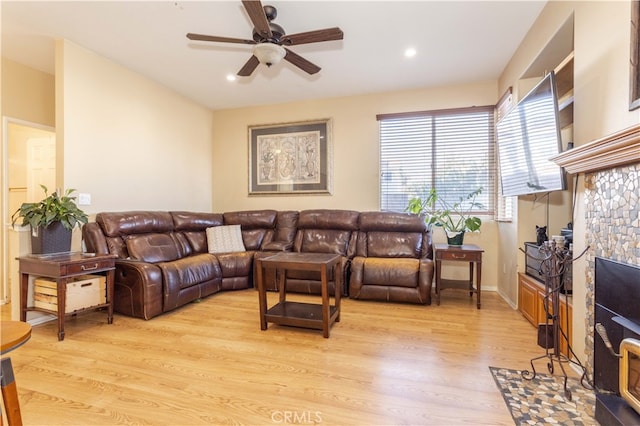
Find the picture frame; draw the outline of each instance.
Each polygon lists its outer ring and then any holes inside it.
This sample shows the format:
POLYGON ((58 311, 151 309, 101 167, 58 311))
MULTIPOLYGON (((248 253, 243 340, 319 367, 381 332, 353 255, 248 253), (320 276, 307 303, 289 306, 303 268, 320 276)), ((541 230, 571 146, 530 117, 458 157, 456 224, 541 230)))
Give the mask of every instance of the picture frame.
POLYGON ((332 152, 331 119, 321 119, 311 121, 249 126, 249 195, 282 194, 332 194, 332 152))
POLYGON ((640 108, 640 1, 636 0, 631 0, 631 33, 630 56, 630 99, 629 110, 634 110, 640 108))

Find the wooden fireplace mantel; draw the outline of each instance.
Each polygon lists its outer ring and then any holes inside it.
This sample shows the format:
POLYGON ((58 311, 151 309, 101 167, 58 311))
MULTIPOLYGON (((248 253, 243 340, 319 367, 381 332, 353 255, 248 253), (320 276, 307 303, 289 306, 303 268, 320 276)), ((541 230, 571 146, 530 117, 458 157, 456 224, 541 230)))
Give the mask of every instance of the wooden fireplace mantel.
POLYGON ((638 124, 578 147, 568 150, 551 158, 551 160, 560 166, 565 168, 568 173, 574 174, 598 171, 632 163, 640 163, 640 123, 638 124))

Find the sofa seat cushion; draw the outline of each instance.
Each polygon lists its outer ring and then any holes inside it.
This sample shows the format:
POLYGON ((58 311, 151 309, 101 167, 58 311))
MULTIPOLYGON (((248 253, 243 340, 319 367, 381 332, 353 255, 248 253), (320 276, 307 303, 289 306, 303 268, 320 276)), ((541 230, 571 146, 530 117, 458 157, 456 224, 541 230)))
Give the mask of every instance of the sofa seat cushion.
POLYGON ((262 250, 265 251, 275 252, 284 251, 291 251, 293 247, 293 242, 287 241, 272 241, 268 243, 263 245, 262 250))
POLYGON ((398 259, 378 258, 364 258, 363 273, 362 282, 367 285, 378 285, 407 287, 416 288, 419 282, 420 261, 416 259, 396 258, 398 259))
POLYGON ((164 262, 156 264, 161 270, 165 287, 165 291, 175 291, 205 282, 220 279, 222 275, 220 267, 216 257, 210 254, 198 254, 169 262, 164 262))
POLYGON ((223 278, 234 277, 246 277, 252 275, 253 258, 254 252, 237 252, 235 253, 223 253, 215 255, 219 264, 221 272, 223 278))
POLYGON ((146 234, 134 235, 126 239, 126 244, 129 255, 132 259, 152 263, 172 261, 178 259, 181 255, 179 248, 172 234, 168 233, 152 233, 146 234))

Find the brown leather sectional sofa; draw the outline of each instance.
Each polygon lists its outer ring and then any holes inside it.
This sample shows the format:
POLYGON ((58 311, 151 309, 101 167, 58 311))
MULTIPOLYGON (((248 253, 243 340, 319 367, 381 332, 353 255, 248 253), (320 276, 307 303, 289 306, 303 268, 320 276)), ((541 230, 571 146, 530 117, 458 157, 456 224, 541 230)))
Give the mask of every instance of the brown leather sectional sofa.
MULTIPOLYGON (((253 288, 254 258, 268 256, 280 251, 334 253, 343 256, 341 267, 336 273, 341 274, 344 287, 338 290, 344 295, 357 299, 430 304, 434 268, 431 237, 423 220, 416 215, 388 212, 361 212, 333 209, 296 211, 259 210, 218 213, 143 211, 98 213, 95 221, 85 225, 81 232, 88 252, 117 254, 116 267, 114 309, 121 314, 148 319, 219 291, 253 288), (206 228, 222 225, 240 225, 245 252, 208 254, 206 228)), ((320 294, 320 276, 314 272, 287 271, 287 291, 320 294)), ((275 276, 267 277, 267 287, 275 290, 275 276)), ((330 291, 335 292, 335 277, 329 276, 330 291)))

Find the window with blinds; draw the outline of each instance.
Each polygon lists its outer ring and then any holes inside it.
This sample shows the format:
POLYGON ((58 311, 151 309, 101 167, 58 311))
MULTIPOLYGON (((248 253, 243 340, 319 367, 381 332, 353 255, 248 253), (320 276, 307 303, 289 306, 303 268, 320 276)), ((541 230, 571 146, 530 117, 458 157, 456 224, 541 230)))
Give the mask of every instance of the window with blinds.
MULTIPOLYGON (((495 219, 497 221, 503 221, 505 222, 512 221, 514 206, 517 201, 517 197, 511 196, 502 196, 502 184, 501 179, 497 178, 498 183, 497 188, 495 219)), ((497 103, 496 108, 496 122, 505 116, 515 105, 512 92, 512 87, 509 87, 497 103)))
POLYGON ((494 106, 442 110, 407 113, 378 115, 380 130, 380 210, 404 212, 409 200, 414 196, 426 197, 431 188, 435 188, 439 195, 452 204, 481 186, 482 192, 476 200, 484 207, 475 209, 477 214, 492 215, 494 210, 495 176, 494 106))

